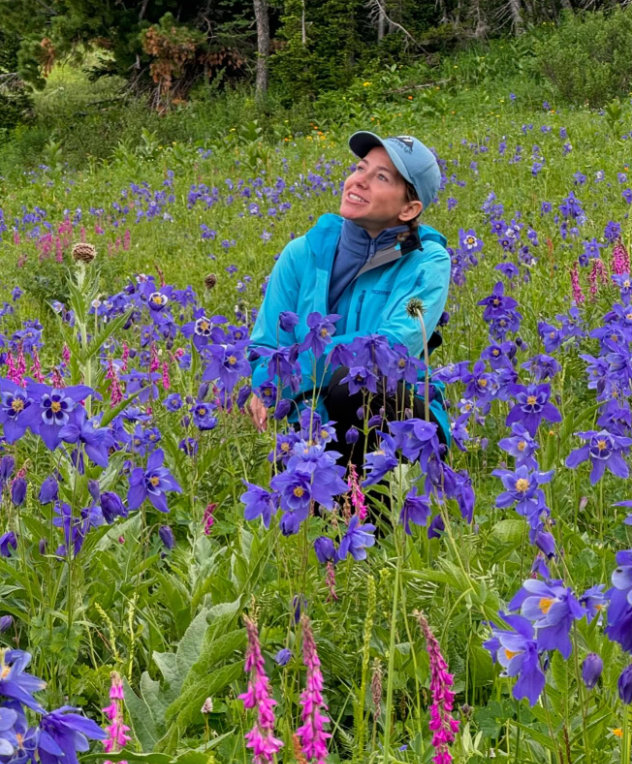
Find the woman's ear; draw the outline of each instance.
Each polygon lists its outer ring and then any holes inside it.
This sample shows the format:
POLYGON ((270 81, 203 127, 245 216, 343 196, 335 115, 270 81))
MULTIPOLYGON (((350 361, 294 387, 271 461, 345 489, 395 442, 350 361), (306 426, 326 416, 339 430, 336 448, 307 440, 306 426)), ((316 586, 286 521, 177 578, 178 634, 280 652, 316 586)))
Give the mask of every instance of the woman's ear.
POLYGON ((423 205, 421 201, 417 200, 407 202, 399 216, 399 218, 404 224, 414 219, 420 215, 423 209, 423 205))

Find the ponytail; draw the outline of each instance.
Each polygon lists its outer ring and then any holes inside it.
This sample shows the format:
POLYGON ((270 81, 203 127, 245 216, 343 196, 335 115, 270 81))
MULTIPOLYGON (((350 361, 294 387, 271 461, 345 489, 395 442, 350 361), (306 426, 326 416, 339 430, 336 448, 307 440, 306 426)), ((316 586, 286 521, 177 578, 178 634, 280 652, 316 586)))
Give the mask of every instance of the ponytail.
MULTIPOLYGON (((405 241, 410 235, 416 235, 420 224, 419 216, 405 222, 409 229, 408 232, 403 232, 397 235, 397 240, 401 242, 405 241)), ((410 183, 406 182, 406 202, 420 201, 417 193, 414 187, 410 183)))

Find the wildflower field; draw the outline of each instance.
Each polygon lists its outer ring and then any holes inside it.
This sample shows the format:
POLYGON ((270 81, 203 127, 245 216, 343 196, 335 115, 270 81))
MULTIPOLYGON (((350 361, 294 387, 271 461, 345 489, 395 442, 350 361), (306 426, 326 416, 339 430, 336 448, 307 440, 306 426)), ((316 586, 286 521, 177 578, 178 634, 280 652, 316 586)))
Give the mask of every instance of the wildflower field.
MULTIPOLYGON (((498 104, 469 94, 466 111, 429 118, 412 97, 343 126, 316 124, 310 136, 264 136, 253 121, 210 141, 163 146, 147 131, 141 151, 120 150, 112 161, 73 172, 58 157, 34 171, 0 179, 2 507, 0 514, 0 761, 7 762, 123 761, 156 764, 489 761, 604 764, 629 763, 632 743, 632 554, 629 465, 632 442, 632 281, 630 265, 632 183, 628 104, 602 112, 526 103, 508 93, 498 104), (368 395, 374 378, 415 379, 417 363, 376 335, 344 347, 335 343, 335 322, 319 314, 279 317, 279 346, 264 359, 268 370, 256 391, 269 408, 269 428, 258 433, 246 411, 251 389, 248 339, 275 258, 323 214, 338 211, 340 188, 353 163, 345 137, 369 124, 382 134, 415 134, 435 149, 444 176, 441 191, 422 219, 446 235, 452 259, 452 286, 442 325, 443 344, 431 355, 430 391, 444 387, 453 429, 450 449, 440 446, 434 425, 413 418, 391 423, 359 412, 357 428, 381 432, 380 448, 366 454, 362 475, 338 462, 330 424, 308 409, 294 426, 288 395, 299 371, 297 350, 282 341, 296 321, 317 375, 344 361, 368 395)), ((421 322, 424 306, 410 306, 421 322)))

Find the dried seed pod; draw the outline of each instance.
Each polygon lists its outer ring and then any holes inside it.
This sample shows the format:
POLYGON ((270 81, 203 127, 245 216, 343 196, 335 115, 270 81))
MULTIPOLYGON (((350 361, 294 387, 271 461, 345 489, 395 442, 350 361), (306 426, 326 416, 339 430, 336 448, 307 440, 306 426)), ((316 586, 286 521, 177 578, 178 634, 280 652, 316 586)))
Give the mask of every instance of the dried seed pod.
POLYGON ((85 243, 78 243, 73 247, 72 256, 75 261, 87 264, 91 263, 96 258, 96 249, 93 244, 85 243))
POLYGON ((209 290, 213 289, 217 283, 217 276, 212 273, 205 277, 204 281, 205 287, 209 290))

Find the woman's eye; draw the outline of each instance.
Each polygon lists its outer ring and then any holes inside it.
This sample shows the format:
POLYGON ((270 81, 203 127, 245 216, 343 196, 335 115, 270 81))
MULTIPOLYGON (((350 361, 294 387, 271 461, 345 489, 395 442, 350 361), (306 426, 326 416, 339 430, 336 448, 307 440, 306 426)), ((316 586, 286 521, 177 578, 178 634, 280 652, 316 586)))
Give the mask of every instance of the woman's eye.
POLYGON ((379 174, 378 177, 381 180, 388 180, 388 179, 385 175, 381 174, 379 174))

